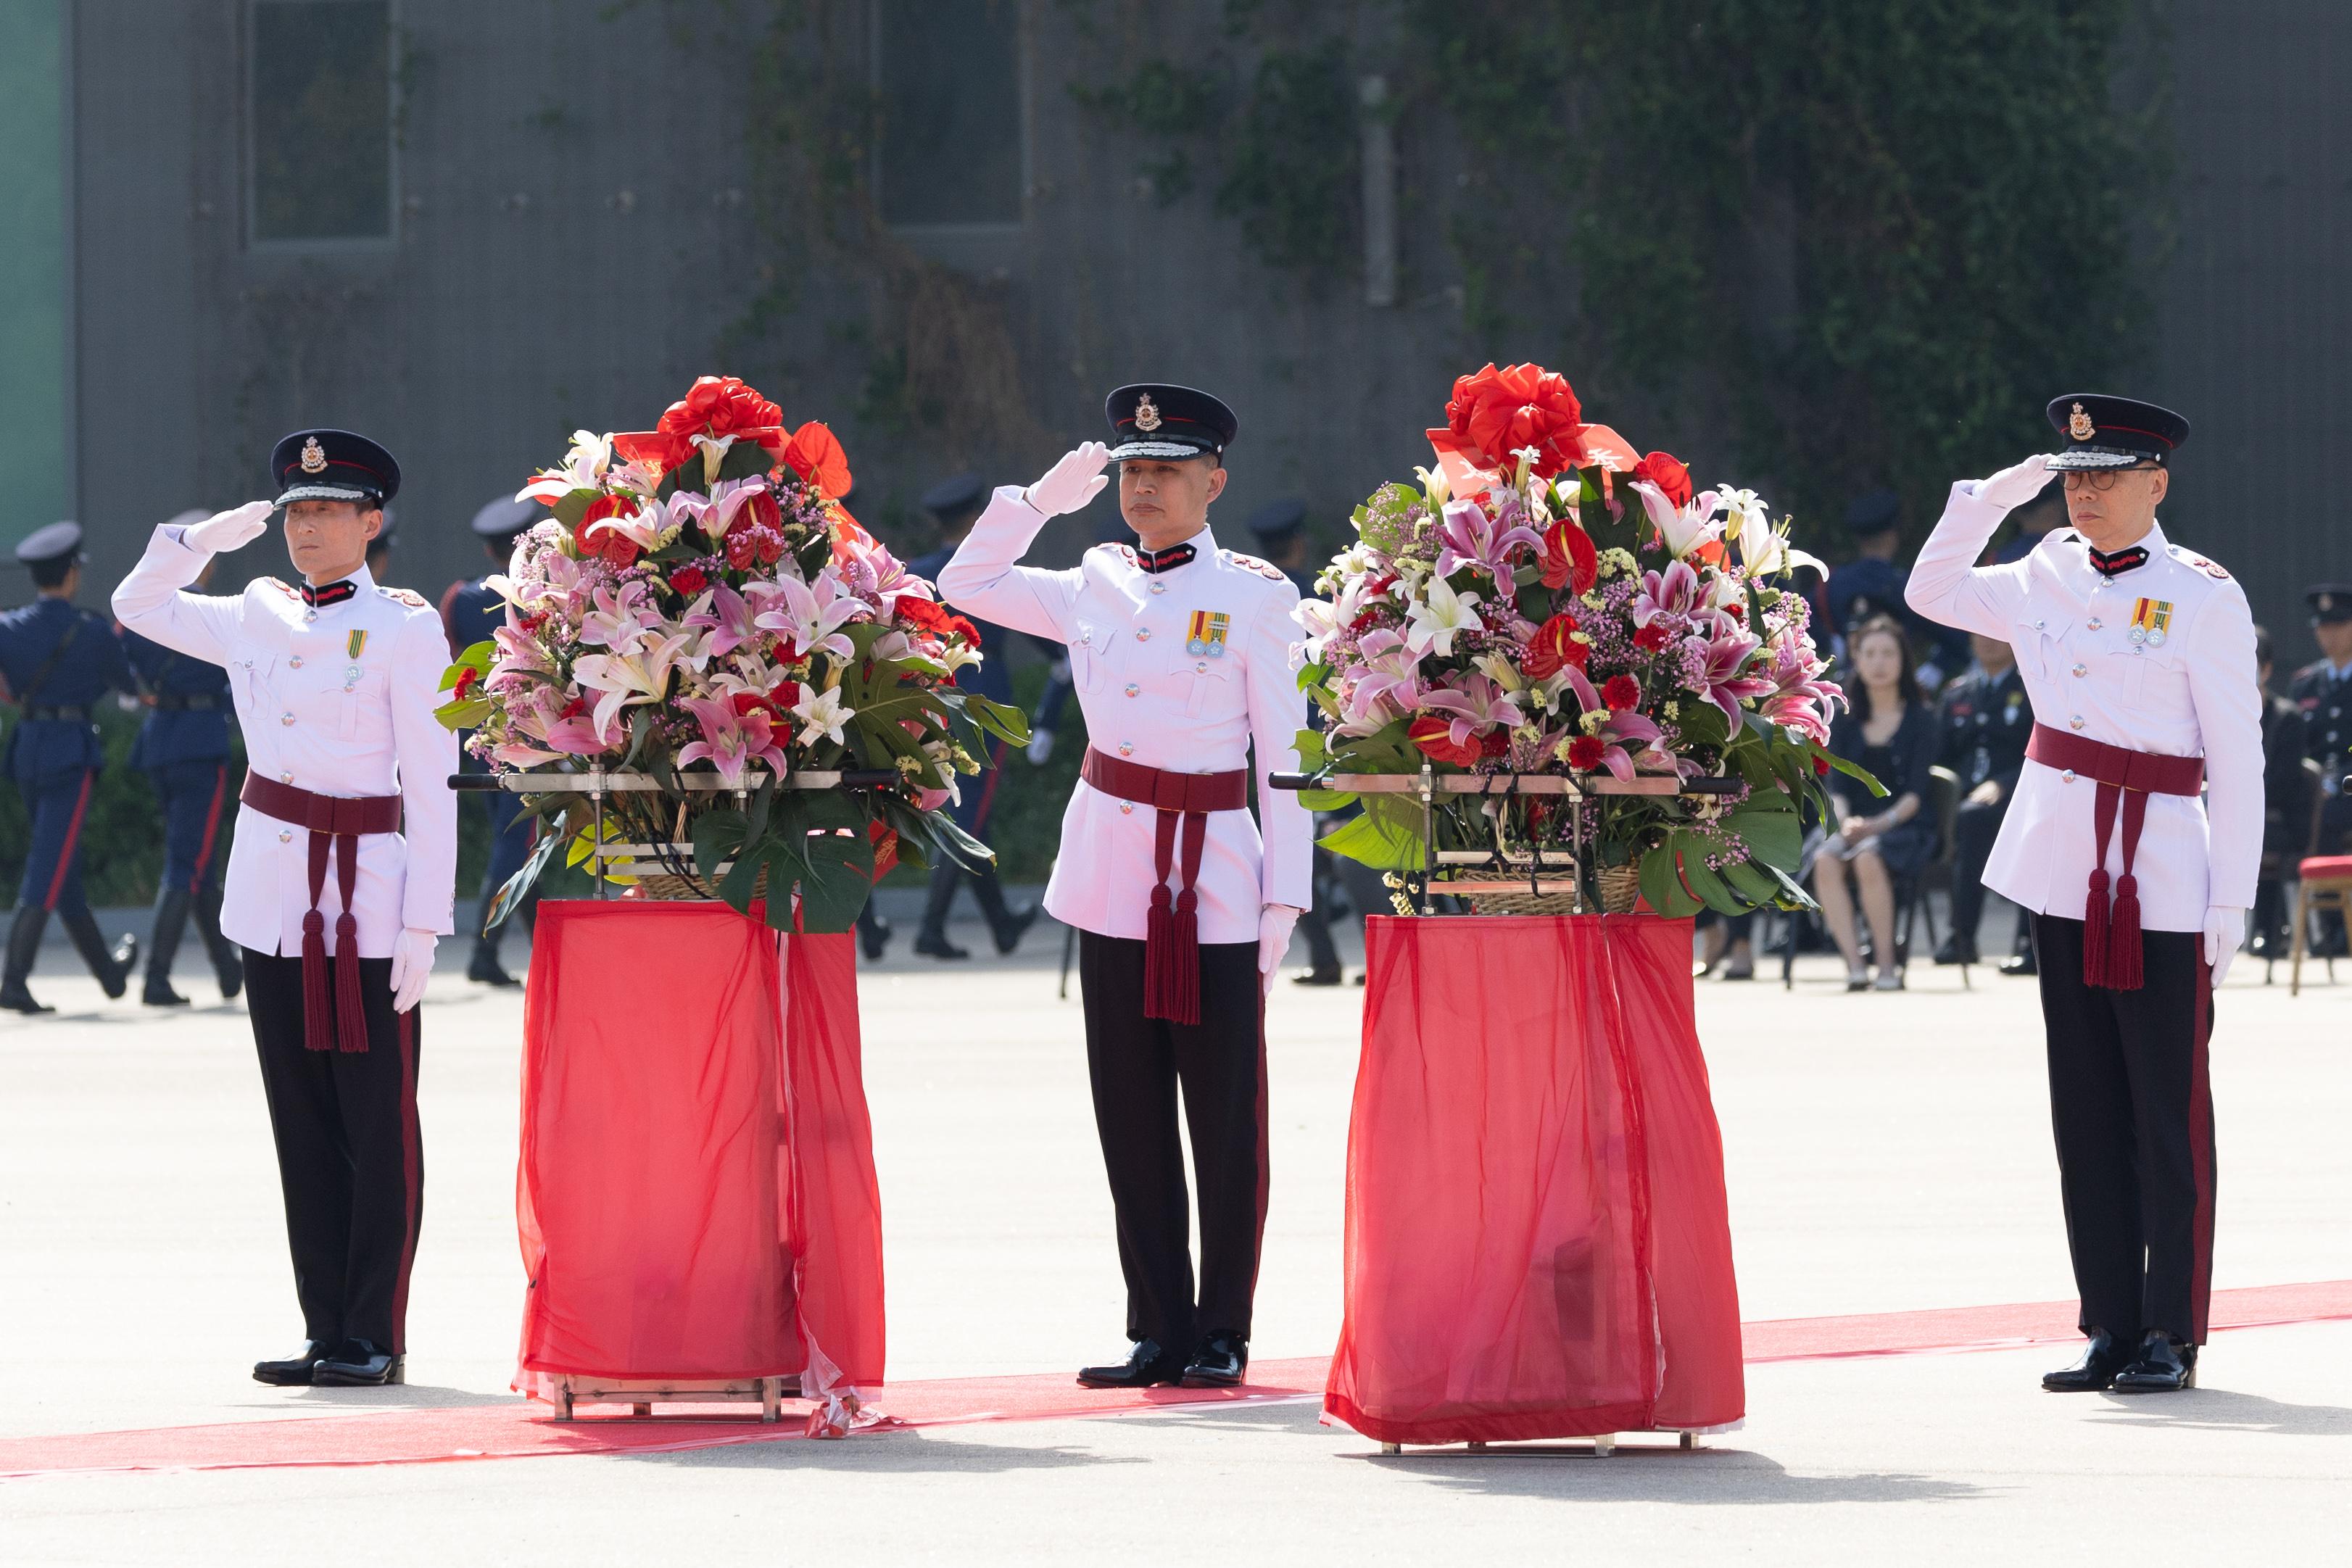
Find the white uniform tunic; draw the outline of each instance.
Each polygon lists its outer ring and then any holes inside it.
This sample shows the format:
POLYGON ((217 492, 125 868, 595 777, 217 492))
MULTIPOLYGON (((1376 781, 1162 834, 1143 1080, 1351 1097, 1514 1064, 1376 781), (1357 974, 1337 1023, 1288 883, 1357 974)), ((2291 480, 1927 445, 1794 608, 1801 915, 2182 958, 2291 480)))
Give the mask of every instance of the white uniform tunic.
MULTIPOLYGON (((1911 607, 1931 619, 2011 643, 2038 723, 2131 750, 2205 758, 2206 798, 2151 794, 2134 869, 2145 929, 2199 932, 2209 907, 2249 908, 2253 901, 2263 821, 2263 767, 2252 624, 2244 591, 2218 565, 2167 541, 2159 526, 2137 543, 2149 552, 2145 564, 2106 578, 2090 565, 2088 544, 2072 529, 2053 534, 2021 561, 1974 568, 2006 512, 1977 497, 1971 482, 1961 482, 1911 571, 1906 595, 1911 607)), ((2029 911, 2082 920, 2095 850, 2095 782, 2027 760, 1987 868, 1984 883, 2029 911)), ((2120 821, 2110 835, 2105 864, 2112 877, 2122 872, 2120 821)))
MULTIPOLYGON (((446 936, 452 932, 457 802, 446 781, 457 764, 457 737, 434 717, 448 649, 436 612, 417 594, 375 585, 364 568, 353 575, 355 595, 313 611, 294 588, 271 578, 256 581, 236 599, 184 593, 210 557, 183 542, 180 528, 158 528, 143 557, 111 596, 121 623, 167 648, 226 667, 251 770, 314 793, 348 798, 401 795, 404 832, 360 837, 353 904, 361 957, 385 958, 404 926, 446 936)), ((309 831, 241 806, 224 886, 220 927, 230 939, 262 954, 299 956, 309 897, 309 831)), ((331 862, 319 904, 331 935, 342 904, 331 862)))
MULTIPOLYGON (((1296 588, 1270 565, 1219 549, 1208 528, 1193 537, 1194 560, 1155 574, 1143 571, 1127 545, 1097 546, 1076 570, 1050 570, 1017 566, 1045 520, 1015 486, 1001 488, 938 580, 942 598, 952 606, 1013 630, 1058 640, 1068 647, 1074 685, 1093 747, 1121 759, 1176 773, 1223 773, 1245 768, 1255 747, 1259 825, 1245 810, 1209 813, 1197 891, 1199 940, 1205 944, 1256 942, 1264 904, 1310 905, 1312 820, 1293 792, 1272 789, 1268 776, 1297 768, 1296 739, 1306 712, 1297 684, 1296 588)), ((1046 910, 1064 924, 1107 936, 1144 939, 1154 882, 1157 813, 1151 807, 1117 799, 1079 781, 1065 814, 1059 856, 1045 898, 1046 910)))

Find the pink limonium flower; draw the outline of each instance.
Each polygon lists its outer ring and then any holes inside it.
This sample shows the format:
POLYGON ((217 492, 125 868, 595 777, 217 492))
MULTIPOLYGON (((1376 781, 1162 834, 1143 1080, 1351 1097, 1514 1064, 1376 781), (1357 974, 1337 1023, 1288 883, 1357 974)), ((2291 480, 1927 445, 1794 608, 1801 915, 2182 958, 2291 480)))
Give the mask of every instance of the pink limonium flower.
POLYGON ((742 789, 752 763, 764 763, 778 776, 787 771, 787 762, 767 710, 755 706, 739 714, 730 701, 688 697, 683 704, 699 722, 703 738, 680 748, 677 759, 680 768, 703 759, 712 763, 726 789, 742 789))
POLYGON ((822 651, 845 661, 855 652, 853 643, 839 629, 871 615, 871 607, 849 593, 832 568, 827 566, 811 584, 786 573, 776 580, 775 591, 755 620, 755 625, 787 640, 803 659, 822 651))
POLYGON ((1741 723, 1741 700, 1759 696, 1772 689, 1770 682, 1743 673, 1760 644, 1759 640, 1724 618, 1718 618, 1713 638, 1704 640, 1694 635, 1684 643, 1701 663, 1694 690, 1723 712, 1736 734, 1741 723))
POLYGON ((706 632, 702 651, 708 657, 721 658, 757 640, 756 610, 743 596, 722 584, 709 588, 691 606, 680 623, 683 628, 706 632))
POLYGON ((1520 549, 1540 552, 1541 538, 1523 524, 1514 522, 1507 527, 1500 517, 1489 517, 1485 508, 1473 500, 1455 500, 1444 507, 1440 530, 1440 549, 1436 568, 1437 576, 1446 578, 1465 567, 1479 570, 1500 584, 1508 585, 1514 580, 1513 552, 1520 549))
POLYGON ((1483 674, 1470 674, 1454 684, 1430 688, 1421 695, 1420 710, 1451 716, 1448 737, 1457 746, 1467 745, 1473 737, 1500 726, 1507 729, 1526 722, 1516 695, 1505 692, 1493 679, 1483 674))
POLYGON ((1775 645, 1770 660, 1759 667, 1759 674, 1766 678, 1767 689, 1759 695, 1759 712, 1771 723, 1795 730, 1817 745, 1827 745, 1830 731, 1829 716, 1834 707, 1844 705, 1845 695, 1840 685, 1822 678, 1826 665, 1815 656, 1801 637, 1784 634, 1775 645))
POLYGON ((1697 573, 1682 559, 1672 560, 1664 572, 1654 570, 1643 573, 1643 583, 1633 602, 1633 614, 1635 626, 1645 627, 1662 617, 1691 618, 1700 610, 1706 597, 1697 573))

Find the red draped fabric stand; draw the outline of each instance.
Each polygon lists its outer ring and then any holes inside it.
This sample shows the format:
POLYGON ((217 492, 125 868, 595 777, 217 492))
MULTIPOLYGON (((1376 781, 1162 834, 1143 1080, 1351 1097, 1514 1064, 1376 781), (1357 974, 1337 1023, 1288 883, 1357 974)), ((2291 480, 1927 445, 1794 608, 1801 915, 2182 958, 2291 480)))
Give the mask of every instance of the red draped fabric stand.
POLYGON ((517 1215, 528 1286, 515 1387, 544 1397, 559 1375, 613 1380, 734 1380, 799 1375, 807 1396, 877 1388, 884 1375, 885 1332, 880 1207, 861 1071, 854 938, 849 935, 783 936, 719 904, 629 901, 542 903, 537 919, 527 1001, 517 1215))
POLYGON ((1370 919, 1363 1042, 1351 1120, 1345 1245, 1345 1318, 1327 1386, 1328 1415, 1381 1442, 1431 1444, 1726 1427, 1745 1414, 1741 1343, 1718 1131, 1695 1025, 1689 920, 1594 915, 1370 919))

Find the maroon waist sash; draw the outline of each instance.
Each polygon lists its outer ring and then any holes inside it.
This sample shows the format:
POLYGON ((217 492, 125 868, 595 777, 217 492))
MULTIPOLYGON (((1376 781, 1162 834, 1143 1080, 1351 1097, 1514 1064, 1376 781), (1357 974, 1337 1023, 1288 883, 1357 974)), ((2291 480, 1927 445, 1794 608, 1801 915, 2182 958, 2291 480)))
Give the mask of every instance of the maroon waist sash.
POLYGON ((1080 775, 1087 784, 1106 795, 1157 809, 1154 884, 1147 926, 1144 1016, 1189 1025, 1199 1022, 1197 896, 1193 887, 1204 848, 1206 813, 1242 809, 1246 800, 1247 769, 1209 774, 1181 774, 1122 760, 1089 747, 1080 775), (1170 882, 1171 869, 1180 873, 1173 888, 1170 882))
POLYGON ((241 801, 265 816, 310 831, 308 863, 310 908, 304 917, 301 957, 305 998, 305 1044, 310 1050, 364 1052, 368 1047, 361 990, 356 919, 352 909, 358 837, 396 831, 403 817, 400 796, 347 798, 321 795, 248 772, 239 794, 241 801), (320 907, 331 851, 336 862, 342 909, 337 922, 336 977, 331 1004, 323 916, 320 907))
POLYGON ((2084 979, 2088 986, 2122 990, 2139 989, 2143 983, 2141 926, 2134 865, 2149 793, 2196 797, 2202 787, 2203 758, 2135 751, 2036 723, 2025 755, 2032 761, 2095 781, 2094 866, 2089 878, 2085 918, 2084 979), (2105 857, 2121 808, 2121 867, 2111 913, 2105 857))

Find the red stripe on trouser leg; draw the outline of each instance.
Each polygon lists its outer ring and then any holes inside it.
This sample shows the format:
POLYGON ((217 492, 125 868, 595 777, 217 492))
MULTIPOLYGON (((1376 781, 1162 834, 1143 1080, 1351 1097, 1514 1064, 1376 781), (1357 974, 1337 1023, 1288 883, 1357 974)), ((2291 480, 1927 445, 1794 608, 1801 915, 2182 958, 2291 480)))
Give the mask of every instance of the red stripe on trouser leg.
POLYGON ((46 911, 54 912, 78 846, 79 834, 84 820, 94 777, 92 772, 85 769, 74 810, 69 820, 43 905, 46 911))
POLYGON ((392 1312, 393 1354, 404 1354, 405 1311, 413 1263, 421 1226, 422 1174, 421 1125, 416 1104, 418 1008, 406 1012, 396 1015, 402 1068, 402 1089, 399 1113, 402 1119, 403 1165, 405 1197, 405 1223, 402 1253, 395 1281, 392 1312))
POLYGON ((209 807, 204 832, 188 890, 192 895, 200 892, 213 854, 226 796, 226 763, 217 767, 215 787, 209 807))
POLYGON ((2217 1179, 2209 1049, 2212 1022, 2212 973, 2200 953, 2191 1071, 2189 1117, 2190 1153, 2196 1189, 2196 1206, 2193 1224, 2190 1289, 2192 1343, 2202 1344, 2208 1336, 2217 1179))

